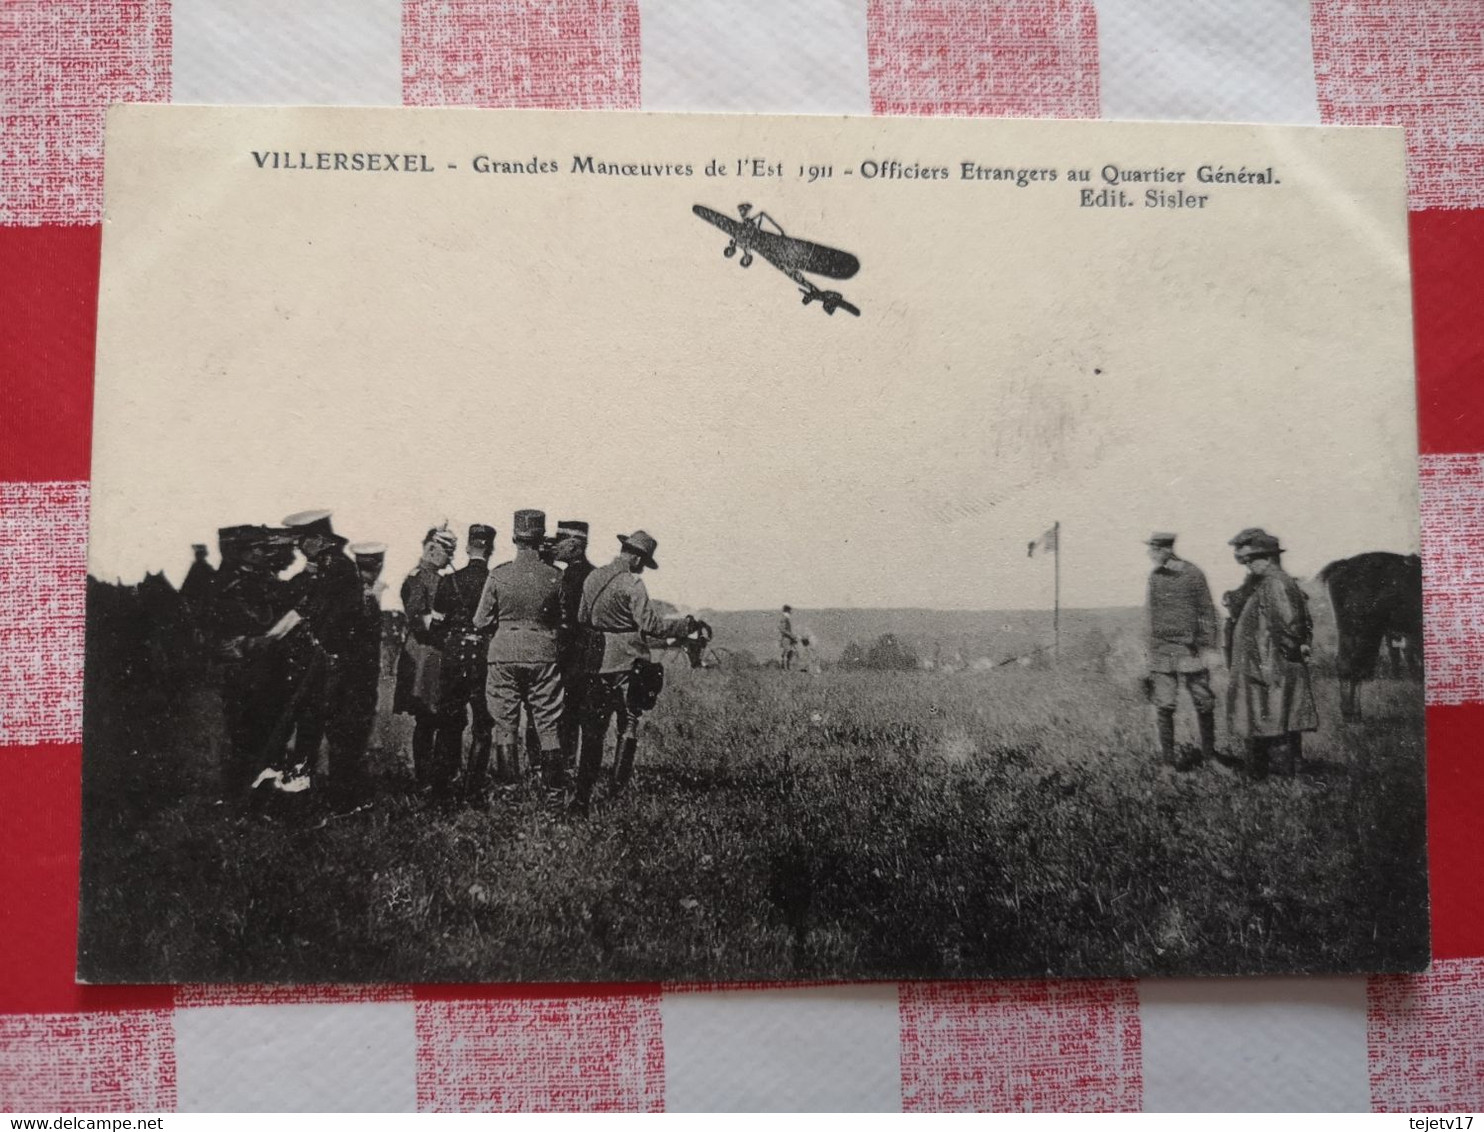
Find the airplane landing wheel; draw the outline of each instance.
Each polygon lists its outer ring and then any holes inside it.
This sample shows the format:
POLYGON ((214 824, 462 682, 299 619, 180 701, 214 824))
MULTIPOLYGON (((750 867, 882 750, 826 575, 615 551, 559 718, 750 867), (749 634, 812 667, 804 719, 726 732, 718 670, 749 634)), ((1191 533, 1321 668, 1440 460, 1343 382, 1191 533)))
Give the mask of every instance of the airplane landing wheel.
POLYGON ((812 302, 813 296, 807 293, 802 296, 802 305, 808 306, 812 302))
POLYGON ((832 316, 836 309, 835 305, 826 303, 824 307, 825 313, 832 316))
POLYGON ((732 258, 736 253, 736 245, 730 245, 723 249, 723 255, 728 258, 732 258))
POLYGON ((743 255, 739 262, 741 266, 745 268, 750 266, 753 260, 752 254, 750 252, 743 255))

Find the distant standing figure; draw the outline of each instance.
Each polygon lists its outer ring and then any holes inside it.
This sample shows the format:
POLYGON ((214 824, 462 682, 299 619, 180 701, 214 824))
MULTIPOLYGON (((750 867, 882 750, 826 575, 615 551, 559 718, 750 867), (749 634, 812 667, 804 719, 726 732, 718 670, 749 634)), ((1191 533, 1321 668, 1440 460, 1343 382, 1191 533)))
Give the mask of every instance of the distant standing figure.
POLYGON ((1216 613, 1206 578, 1199 568, 1174 554, 1175 533, 1154 532, 1146 542, 1153 565, 1148 584, 1150 700, 1156 708, 1158 741, 1162 760, 1180 770, 1190 770, 1198 760, 1175 760, 1174 723, 1179 685, 1184 683, 1197 715, 1201 760, 1215 757, 1214 699, 1203 651, 1216 646, 1216 613))
POLYGON ((1279 749, 1283 773, 1294 774, 1301 768, 1303 732, 1316 730, 1319 724, 1307 661, 1312 641, 1312 624, 1303 590, 1281 567, 1282 546, 1277 538, 1263 533, 1239 548, 1236 557, 1257 580, 1237 619, 1234 634, 1231 679, 1228 691, 1228 719, 1231 732, 1248 742, 1250 770, 1254 778, 1264 778, 1268 772, 1272 749, 1279 749))
POLYGON ((790 604, 783 605, 778 627, 781 667, 786 671, 792 670, 797 654, 798 639, 794 632, 792 620, 792 610, 790 604))

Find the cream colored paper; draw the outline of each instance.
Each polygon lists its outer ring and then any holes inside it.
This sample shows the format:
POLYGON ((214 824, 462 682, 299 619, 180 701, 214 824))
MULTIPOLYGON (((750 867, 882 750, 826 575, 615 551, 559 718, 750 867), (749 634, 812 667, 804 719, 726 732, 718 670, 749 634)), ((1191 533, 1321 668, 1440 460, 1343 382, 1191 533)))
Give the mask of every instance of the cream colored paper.
MULTIPOLYGON (((1400 646, 1347 719, 1334 610, 1316 577, 1327 562, 1419 548, 1403 137, 1392 130, 1052 122, 127 106, 108 120, 90 551, 91 593, 79 975, 95 982, 749 980, 1418 970, 1428 958, 1421 683, 1400 646), (617 705, 634 706, 620 677, 441 658, 437 636, 402 649, 394 598, 430 527, 496 526, 495 563, 510 558, 513 511, 590 522, 595 564, 639 527, 658 539, 649 594, 706 618, 696 653, 665 652, 666 688, 643 722, 601 743, 617 705), (150 570, 178 574, 218 528, 320 509, 345 538, 386 544, 386 596, 343 634, 349 567, 327 556, 320 593, 236 568, 217 576, 224 622, 298 600, 309 625, 279 648, 211 661, 212 609, 133 582, 150 570), (1165 637, 1149 642, 1150 531, 1169 530, 1214 597, 1243 584, 1228 539, 1249 526, 1275 533, 1323 631, 1250 597, 1228 662, 1196 579, 1158 584, 1165 637), (546 790, 534 783, 509 687, 539 679, 525 705, 542 723, 546 790), (477 734, 452 734, 489 680, 497 787, 482 774, 477 734), (580 744, 551 718, 557 677, 588 698, 580 744), (134 764, 166 784, 119 809, 105 784, 134 764)), ((1390 556, 1350 586, 1420 648, 1420 565, 1390 556)))
POLYGON ((1051 604, 1048 571, 1026 557, 1025 542, 1061 521, 1064 606, 1134 605, 1142 600, 1147 530, 1168 527, 1197 562, 1223 563, 1232 531, 1256 524, 1283 535, 1296 576, 1363 549, 1416 550, 1415 431, 1401 132, 1389 130, 1005 121, 731 117, 442 110, 258 109, 120 106, 109 116, 90 564, 103 579, 184 570, 181 549, 231 522, 274 522, 290 510, 328 506, 341 534, 389 543, 388 578, 413 566, 422 532, 438 522, 495 524, 502 557, 515 507, 590 518, 600 560, 612 534, 642 526, 661 539, 659 593, 697 607, 848 606, 1027 609, 1051 604), (721 254, 728 237, 692 213, 698 203, 733 217, 744 200, 797 236, 859 257, 854 279, 814 279, 861 308, 828 316, 760 256, 746 271, 721 254), (335 171, 334 153, 414 154, 416 172, 335 171), (1000 170, 1051 170, 1057 181, 963 180, 963 162, 1000 170), (1273 174, 1277 184, 1200 183, 1199 167, 1273 174), (1107 168, 1182 171, 1183 179, 1104 183, 1107 168), (555 167, 555 172, 476 173, 478 157, 555 167), (1203 207, 1144 207, 1149 190, 1204 198, 1203 207), (1126 191, 1132 207, 1083 206, 1083 191, 1126 191), (888 163, 944 170, 939 179, 887 177, 888 163), (315 165, 327 153, 330 170, 271 168, 273 152, 315 165), (643 175, 668 163, 691 175, 643 175))

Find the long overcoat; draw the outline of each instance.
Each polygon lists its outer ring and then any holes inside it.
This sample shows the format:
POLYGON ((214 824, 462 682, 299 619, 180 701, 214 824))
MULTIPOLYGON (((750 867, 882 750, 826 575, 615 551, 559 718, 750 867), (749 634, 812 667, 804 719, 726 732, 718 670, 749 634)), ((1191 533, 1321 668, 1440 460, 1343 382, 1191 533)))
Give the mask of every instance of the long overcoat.
POLYGON ((408 630, 398 662, 393 701, 393 711, 415 715, 444 713, 463 706, 458 694, 460 686, 451 667, 446 665, 446 622, 452 596, 443 590, 445 575, 420 565, 403 582, 401 596, 407 619, 408 630), (444 615, 433 619, 434 612, 444 615))
POLYGON ((1276 567, 1261 577, 1243 607, 1234 629, 1228 693, 1228 721, 1230 732, 1237 737, 1277 737, 1291 732, 1316 730, 1319 722, 1303 647, 1311 643, 1312 627, 1305 595, 1295 581, 1276 567))

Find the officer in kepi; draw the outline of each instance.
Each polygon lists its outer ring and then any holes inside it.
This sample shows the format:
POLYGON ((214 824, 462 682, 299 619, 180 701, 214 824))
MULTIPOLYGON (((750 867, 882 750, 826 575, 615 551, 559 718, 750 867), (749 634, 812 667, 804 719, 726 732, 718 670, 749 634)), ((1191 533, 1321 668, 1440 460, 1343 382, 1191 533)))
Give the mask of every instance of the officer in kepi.
POLYGON ((341 768, 336 770, 335 777, 342 780, 330 783, 343 803, 353 806, 363 805, 369 796, 365 762, 377 714, 382 640, 381 596, 386 584, 380 580, 387 548, 383 543, 364 542, 350 545, 349 549, 362 584, 363 605, 344 659, 346 670, 344 715, 347 729, 341 768))
MULTIPOLYGON (((471 724, 471 739, 462 778, 462 790, 466 802, 477 803, 483 799, 491 754, 494 721, 488 710, 486 694, 487 660, 491 633, 486 629, 475 629, 474 621, 490 571, 490 561, 497 533, 493 526, 476 523, 469 527, 467 539, 467 564, 442 578, 441 588, 444 593, 442 604, 448 608, 447 639, 445 658, 461 704, 459 726, 463 726, 462 705, 466 704, 471 724)), ((461 750, 453 754, 453 762, 458 763, 461 750)))
POLYGON ((407 622, 407 633, 397 667, 393 711, 411 715, 415 720, 412 738, 412 763, 416 786, 443 800, 450 798, 461 746, 465 705, 451 667, 446 665, 447 624, 452 607, 452 590, 446 586, 448 567, 457 547, 457 537, 444 526, 428 530, 423 540, 421 560, 402 583, 400 595, 407 622))
POLYGON ((587 691, 593 676, 591 664, 593 650, 588 647, 587 632, 578 625, 578 616, 584 584, 595 568, 586 556, 590 525, 584 520, 559 520, 553 546, 554 559, 563 566, 561 587, 562 627, 559 643, 559 661, 562 673, 564 705, 561 732, 562 762, 565 767, 575 766, 578 754, 582 714, 585 710, 587 691))
POLYGON ((591 572, 584 585, 577 621, 600 639, 596 678, 588 689, 588 709, 582 726, 581 751, 574 810, 582 815, 589 811, 593 789, 601 772, 604 743, 610 718, 618 717, 614 779, 614 792, 622 792, 632 777, 642 715, 655 704, 662 681, 663 667, 653 663, 644 637, 677 638, 688 636, 696 626, 691 616, 663 617, 654 609, 641 576, 643 569, 657 570, 657 541, 644 530, 618 536, 621 549, 612 562, 591 572))
POLYGON ((512 540, 516 548, 515 559, 491 570, 472 624, 490 634, 486 688, 489 711, 494 720, 496 770, 503 781, 519 775, 520 709, 526 708, 539 738, 540 753, 530 771, 554 789, 565 785, 566 770, 561 757, 560 730, 563 702, 558 643, 561 620, 561 571, 541 560, 541 549, 546 540, 546 517, 543 511, 527 508, 514 513, 512 540))
POLYGON ((1175 555, 1175 533, 1154 532, 1147 541, 1149 557, 1154 564, 1148 581, 1149 653, 1149 695, 1157 714, 1157 735, 1162 762, 1179 770, 1190 770, 1201 760, 1215 758, 1214 699, 1204 652, 1216 645, 1216 615, 1205 574, 1197 566, 1175 555), (1200 757, 1176 760, 1174 728, 1178 689, 1183 682, 1196 712, 1200 738, 1200 757))

